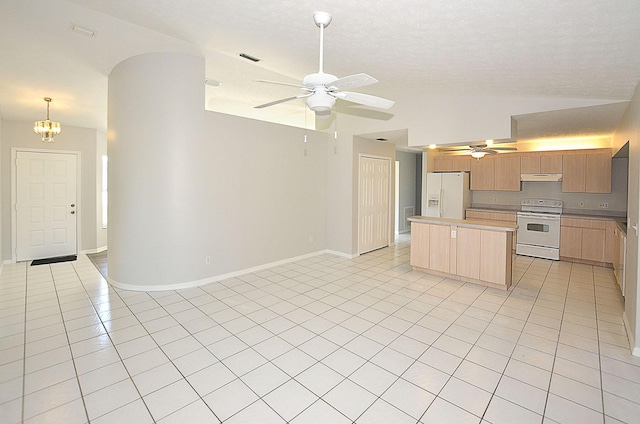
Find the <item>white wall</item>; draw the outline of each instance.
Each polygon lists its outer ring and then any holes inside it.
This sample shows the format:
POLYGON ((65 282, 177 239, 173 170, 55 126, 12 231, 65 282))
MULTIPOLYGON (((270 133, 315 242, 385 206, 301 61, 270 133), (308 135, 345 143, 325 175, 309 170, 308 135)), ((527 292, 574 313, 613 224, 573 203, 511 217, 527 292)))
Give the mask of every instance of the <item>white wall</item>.
POLYGON ((640 356, 640 310, 638 306, 640 299, 638 266, 639 262, 638 235, 632 226, 638 226, 640 219, 640 94, 640 84, 639 84, 628 108, 614 135, 614 150, 618 149, 629 141, 629 150, 628 205, 627 257, 625 270, 626 282, 625 313, 625 319, 633 346, 634 355, 640 356))
POLYGON ((4 120, 2 124, 1 133, 1 167, 2 183, 1 187, 2 217, 2 247, 3 257, 5 261, 11 260, 11 170, 10 161, 12 148, 19 148, 76 151, 80 152, 81 167, 80 172, 81 176, 80 185, 81 189, 79 209, 80 217, 79 225, 80 237, 79 252, 93 252, 99 247, 97 238, 99 222, 96 222, 96 206, 95 197, 98 184, 96 180, 96 164, 95 160, 98 135, 97 130, 92 129, 68 126, 62 123, 62 131, 55 139, 55 143, 43 143, 38 135, 34 134, 32 122, 4 120))
POLYGON ((327 135, 309 130, 308 143, 304 143, 304 130, 211 112, 204 112, 204 59, 184 54, 155 53, 131 57, 115 67, 109 78, 109 279, 114 284, 132 289, 155 290, 194 285, 250 268, 309 254, 326 249, 326 226, 327 135))
POLYGON ((396 151, 396 159, 399 163, 400 167, 399 174, 399 232, 406 232, 410 230, 410 225, 404 222, 404 208, 414 206, 414 214, 420 208, 416 203, 416 160, 417 154, 401 151, 396 151))
POLYGON ((96 221, 97 225, 96 232, 96 245, 98 252, 107 249, 107 229, 102 226, 103 217, 102 214, 103 205, 101 188, 102 190, 102 183, 103 165, 102 156, 107 156, 107 135, 98 131, 97 137, 95 163, 96 163, 96 181, 97 189, 95 194, 96 202, 96 221))
MULTIPOLYGON (((2 184, 0 184, 0 271, 1 273, 4 264, 3 247, 4 243, 2 219, 4 207, 3 206, 4 202, 1 201, 3 192, 2 184)), ((2 146, 2 131, 3 123, 1 115, 0 117, 0 175, 4 175, 2 172, 4 168, 2 159, 3 157, 1 146, 2 146)))

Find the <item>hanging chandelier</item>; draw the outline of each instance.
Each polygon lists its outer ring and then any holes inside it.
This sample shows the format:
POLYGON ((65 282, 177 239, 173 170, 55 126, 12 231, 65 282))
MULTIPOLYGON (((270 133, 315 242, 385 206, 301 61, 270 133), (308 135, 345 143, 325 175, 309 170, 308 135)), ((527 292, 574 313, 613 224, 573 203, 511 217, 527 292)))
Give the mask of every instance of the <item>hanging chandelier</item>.
POLYGON ((60 123, 50 121, 49 116, 49 109, 50 103, 52 99, 48 97, 45 97, 44 100, 47 104, 47 113, 46 120, 42 121, 36 121, 34 125, 34 133, 42 135, 42 142, 54 143, 54 136, 59 134, 61 132, 61 128, 60 123))

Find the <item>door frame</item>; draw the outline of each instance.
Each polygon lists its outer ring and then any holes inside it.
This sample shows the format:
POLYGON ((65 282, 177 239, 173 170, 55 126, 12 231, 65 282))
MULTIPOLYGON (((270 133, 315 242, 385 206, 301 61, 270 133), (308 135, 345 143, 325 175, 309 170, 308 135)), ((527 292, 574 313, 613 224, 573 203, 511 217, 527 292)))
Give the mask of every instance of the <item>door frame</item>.
POLYGON ((394 209, 393 194, 394 183, 393 180, 395 165, 391 157, 362 153, 358 153, 358 191, 356 196, 357 202, 356 226, 357 244, 357 256, 361 255, 360 236, 360 204, 361 182, 361 158, 368 158, 386 160, 389 164, 389 169, 388 190, 389 196, 387 200, 389 209, 388 213, 387 232, 387 246, 391 247, 394 243, 394 237, 392 237, 390 232, 393 232, 394 209))
POLYGON ((12 147, 11 150, 11 234, 11 263, 17 263, 16 251, 17 247, 17 212, 16 208, 17 194, 17 152, 53 154, 70 154, 76 156, 76 204, 81 207, 76 208, 76 254, 81 251, 80 244, 82 206, 81 197, 81 152, 69 150, 43 149, 16 147, 12 147))

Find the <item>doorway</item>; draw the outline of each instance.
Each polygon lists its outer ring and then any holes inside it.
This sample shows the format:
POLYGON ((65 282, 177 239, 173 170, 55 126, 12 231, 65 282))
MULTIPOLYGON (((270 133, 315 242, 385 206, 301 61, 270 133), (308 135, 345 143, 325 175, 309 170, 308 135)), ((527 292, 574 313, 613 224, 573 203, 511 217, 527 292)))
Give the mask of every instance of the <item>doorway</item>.
POLYGON ((361 254, 384 247, 389 246, 390 223, 390 213, 391 201, 390 197, 391 171, 391 159, 382 157, 360 156, 359 161, 358 219, 358 252, 361 254))
POLYGON ((12 223, 13 243, 12 256, 14 261, 22 261, 72 255, 77 255, 78 237, 78 192, 79 152, 57 152, 33 150, 16 150, 12 151, 13 160, 12 205, 12 223))

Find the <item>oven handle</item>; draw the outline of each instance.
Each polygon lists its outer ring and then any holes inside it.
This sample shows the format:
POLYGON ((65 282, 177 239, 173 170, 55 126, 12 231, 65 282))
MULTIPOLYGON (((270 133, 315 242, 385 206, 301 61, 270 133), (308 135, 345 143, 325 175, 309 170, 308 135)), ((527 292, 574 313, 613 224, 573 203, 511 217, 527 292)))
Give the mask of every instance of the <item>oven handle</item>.
POLYGON ((519 213, 521 212, 517 213, 517 217, 530 218, 538 219, 543 220, 559 220, 560 216, 559 215, 555 216, 547 216, 536 214, 519 213))

